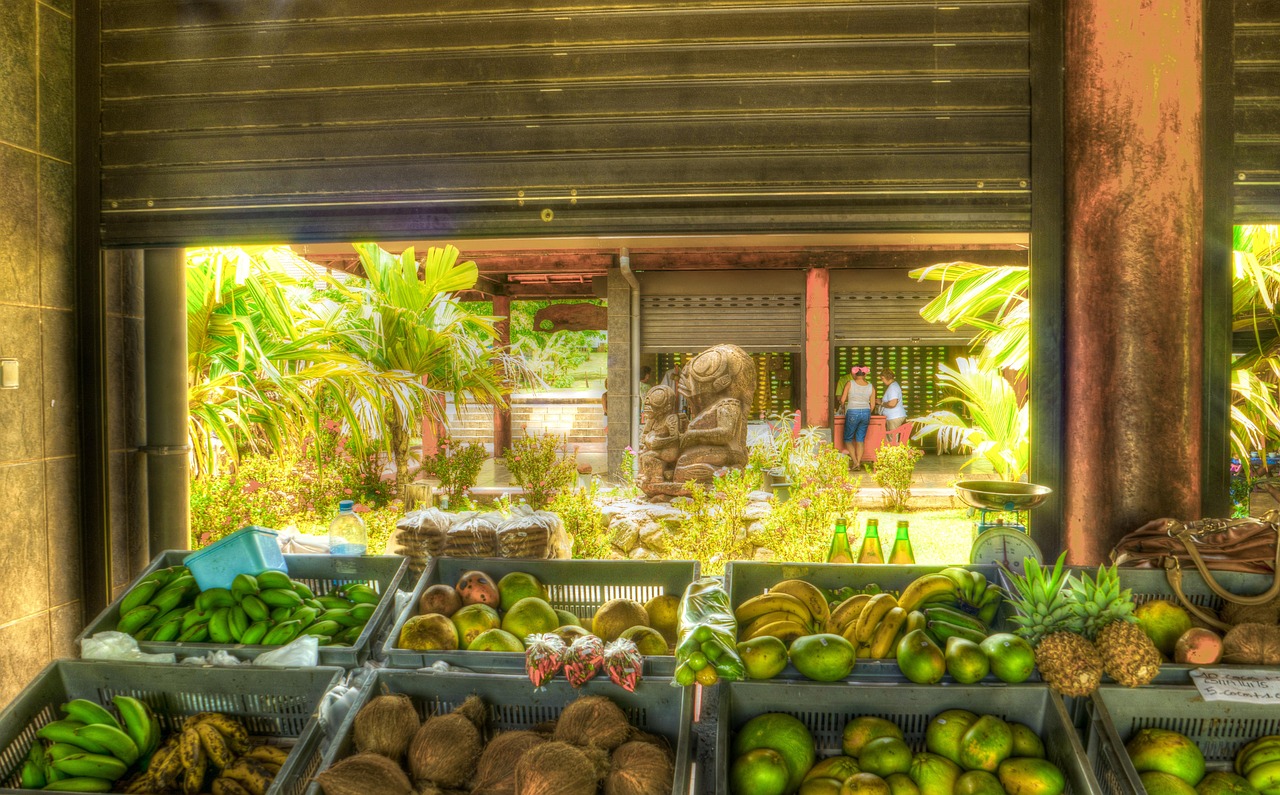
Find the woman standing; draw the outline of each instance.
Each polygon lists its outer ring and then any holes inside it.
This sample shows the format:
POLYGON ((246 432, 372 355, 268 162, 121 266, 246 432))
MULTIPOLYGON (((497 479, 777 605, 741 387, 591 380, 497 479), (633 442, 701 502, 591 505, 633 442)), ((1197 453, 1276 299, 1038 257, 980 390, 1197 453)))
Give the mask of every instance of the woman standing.
POLYGON ((875 396, 875 389, 867 380, 869 373, 869 367, 853 366, 850 371, 853 380, 847 383, 841 396, 841 403, 845 412, 844 441, 847 448, 852 445, 852 459, 855 466, 861 465, 864 444, 870 421, 872 406, 875 396))
POLYGON ((893 370, 885 368, 880 373, 880 378, 885 388, 880 405, 880 412, 886 421, 886 431, 891 431, 902 425, 906 418, 907 414, 903 400, 903 395, 901 387, 896 381, 896 376, 893 370))

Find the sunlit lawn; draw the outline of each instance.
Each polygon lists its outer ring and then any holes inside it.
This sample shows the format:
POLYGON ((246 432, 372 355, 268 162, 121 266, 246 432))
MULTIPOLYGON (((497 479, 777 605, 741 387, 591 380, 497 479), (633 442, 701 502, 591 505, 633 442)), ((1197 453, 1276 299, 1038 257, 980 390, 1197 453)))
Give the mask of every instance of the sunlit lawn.
POLYGON ((863 509, 858 511, 856 536, 850 527, 850 543, 855 552, 861 547, 867 519, 876 518, 879 523, 879 533, 885 556, 889 555, 899 519, 907 519, 910 523, 909 532, 917 564, 925 565, 968 564, 975 519, 966 515, 966 509, 948 508, 942 509, 913 511, 900 514, 863 509))

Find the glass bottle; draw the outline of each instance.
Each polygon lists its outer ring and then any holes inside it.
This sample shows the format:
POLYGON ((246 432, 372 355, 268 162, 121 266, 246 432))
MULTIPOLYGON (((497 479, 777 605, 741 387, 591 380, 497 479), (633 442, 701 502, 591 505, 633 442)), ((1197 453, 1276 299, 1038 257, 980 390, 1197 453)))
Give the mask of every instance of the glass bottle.
POLYGON ((339 504, 339 514, 329 523, 329 550, 332 555, 358 556, 365 555, 367 548, 367 531, 364 522, 354 511, 354 503, 350 500, 342 500, 339 504))
POLYGON ((878 532, 878 519, 871 518, 867 520, 865 536, 856 561, 860 564, 881 564, 885 562, 878 532))
POLYGON ((834 531, 827 559, 827 563, 853 563, 854 559, 847 535, 847 525, 844 516, 836 517, 834 531))
POLYGON ((898 520, 896 534, 889 559, 889 564, 906 565, 911 565, 915 564, 914 552, 909 537, 909 525, 908 520, 898 520))

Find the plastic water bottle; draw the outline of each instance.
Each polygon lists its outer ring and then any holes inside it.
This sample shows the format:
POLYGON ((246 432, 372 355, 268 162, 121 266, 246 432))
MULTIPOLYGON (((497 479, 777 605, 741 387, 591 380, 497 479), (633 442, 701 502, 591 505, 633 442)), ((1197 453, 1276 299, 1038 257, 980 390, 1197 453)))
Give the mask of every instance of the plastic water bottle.
POLYGON ((353 511, 354 503, 350 500, 342 500, 339 504, 339 514, 329 523, 329 540, 330 554, 336 555, 357 556, 365 555, 367 548, 367 530, 363 520, 353 511))

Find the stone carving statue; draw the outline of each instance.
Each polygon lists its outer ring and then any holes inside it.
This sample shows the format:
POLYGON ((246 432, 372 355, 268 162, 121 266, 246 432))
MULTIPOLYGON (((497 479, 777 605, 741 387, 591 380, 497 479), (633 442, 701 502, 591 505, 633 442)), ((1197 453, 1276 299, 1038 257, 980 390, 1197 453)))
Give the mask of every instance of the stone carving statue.
POLYGON ((641 432, 637 482, 643 486, 650 483, 655 484, 672 482, 676 463, 680 452, 679 446, 680 432, 676 393, 671 387, 655 386, 645 394, 645 407, 648 411, 648 420, 641 432))
MULTIPOLYGON (((688 494, 684 485, 690 481, 709 483, 721 468, 742 468, 747 462, 746 427, 756 383, 755 364, 750 355, 736 345, 717 345, 695 356, 683 369, 680 377, 679 392, 686 399, 690 417, 688 425, 678 436, 678 454, 674 462, 674 470, 668 476, 672 427, 669 420, 661 420, 666 425, 656 426, 657 411, 646 426, 640 454, 640 487, 650 497, 688 494), (651 429, 656 447, 650 448, 649 443, 651 429), (663 476, 662 480, 655 479, 660 472, 663 476)), ((674 404, 674 396, 660 394, 654 399, 674 404)))

